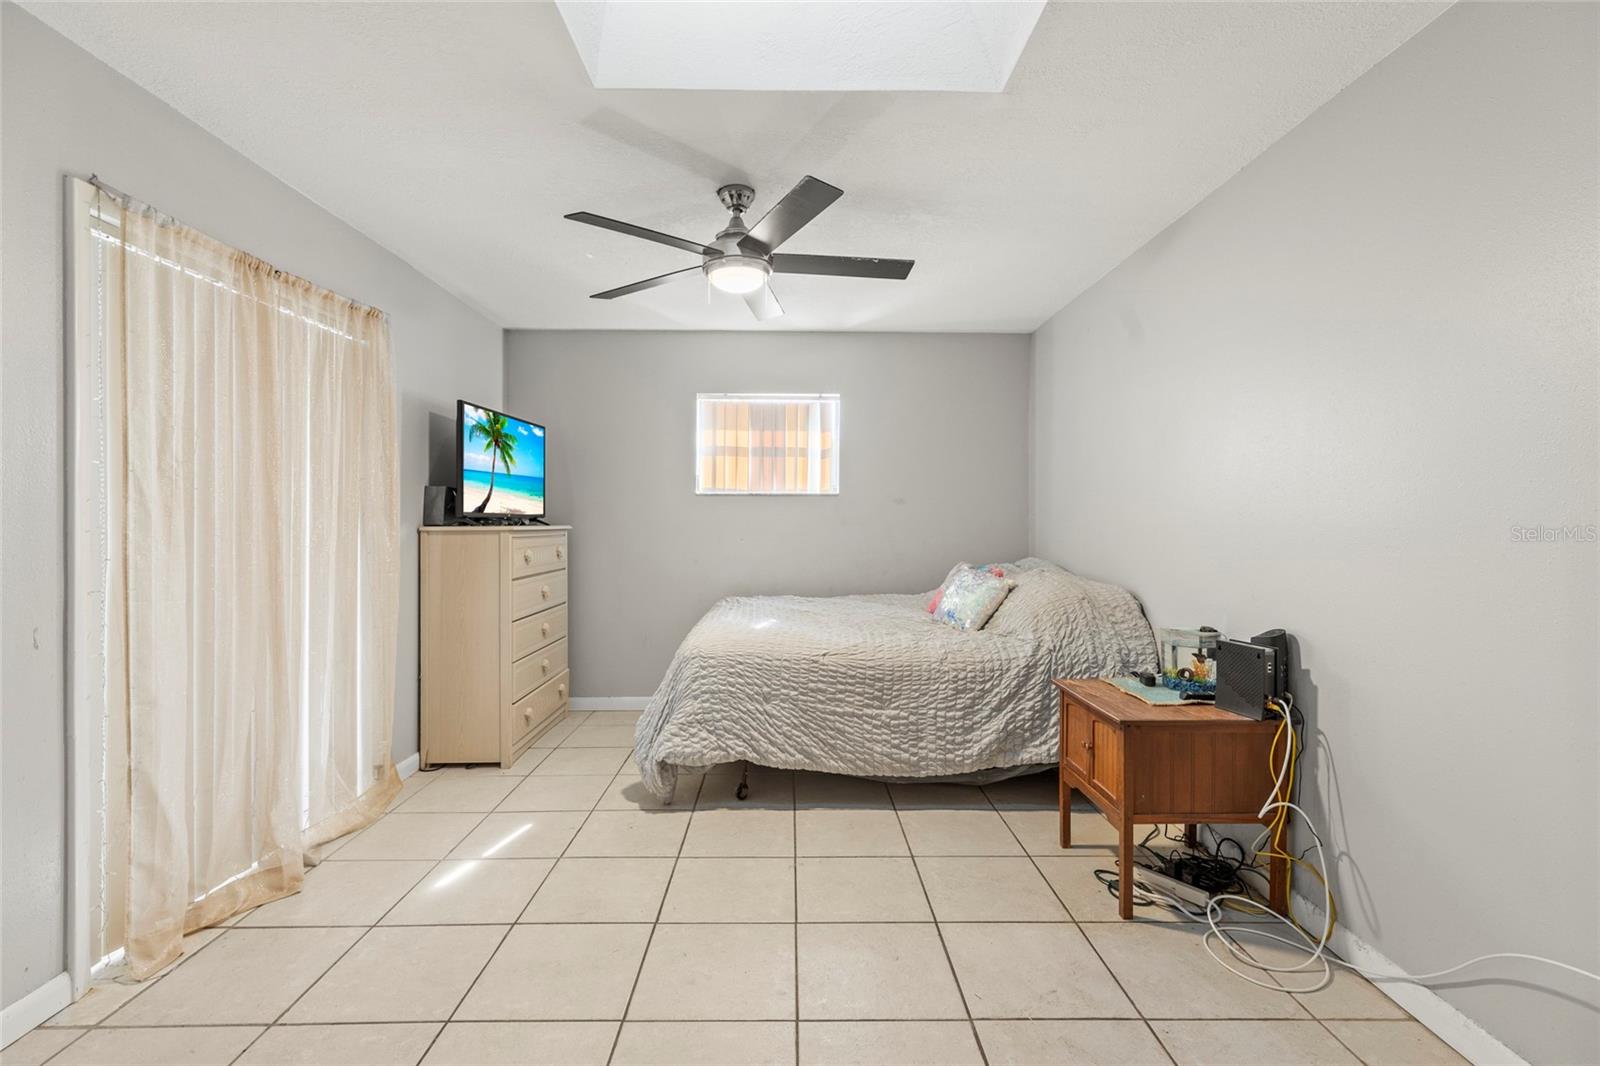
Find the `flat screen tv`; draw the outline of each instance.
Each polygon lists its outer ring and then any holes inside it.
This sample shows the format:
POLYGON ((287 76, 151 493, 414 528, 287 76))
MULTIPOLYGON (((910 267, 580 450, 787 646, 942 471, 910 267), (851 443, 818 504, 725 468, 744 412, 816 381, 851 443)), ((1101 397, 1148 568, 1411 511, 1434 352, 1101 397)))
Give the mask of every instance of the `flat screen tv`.
POLYGON ((521 516, 531 520, 545 515, 545 483, 546 435, 545 427, 461 399, 458 403, 456 444, 459 514, 468 520, 474 516, 521 516))

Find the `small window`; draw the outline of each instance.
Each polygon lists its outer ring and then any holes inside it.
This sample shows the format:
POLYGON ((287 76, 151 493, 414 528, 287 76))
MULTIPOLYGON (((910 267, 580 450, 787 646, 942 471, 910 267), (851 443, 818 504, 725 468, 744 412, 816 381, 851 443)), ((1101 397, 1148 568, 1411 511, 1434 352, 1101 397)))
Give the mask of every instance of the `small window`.
POLYGON ((698 394, 697 399, 696 434, 696 494, 764 494, 831 495, 839 492, 839 445, 840 399, 838 394, 698 394))

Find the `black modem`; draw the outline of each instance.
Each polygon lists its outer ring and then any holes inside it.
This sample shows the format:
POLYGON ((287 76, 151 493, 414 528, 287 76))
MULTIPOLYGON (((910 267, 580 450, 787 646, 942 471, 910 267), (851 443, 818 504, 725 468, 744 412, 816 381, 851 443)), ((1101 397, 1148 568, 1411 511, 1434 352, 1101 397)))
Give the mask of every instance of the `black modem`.
POLYGON ((1279 664, 1279 650, 1274 647, 1247 641, 1223 639, 1217 645, 1217 678, 1215 704, 1217 708, 1258 720, 1267 717, 1271 701, 1282 698, 1282 670, 1279 664))

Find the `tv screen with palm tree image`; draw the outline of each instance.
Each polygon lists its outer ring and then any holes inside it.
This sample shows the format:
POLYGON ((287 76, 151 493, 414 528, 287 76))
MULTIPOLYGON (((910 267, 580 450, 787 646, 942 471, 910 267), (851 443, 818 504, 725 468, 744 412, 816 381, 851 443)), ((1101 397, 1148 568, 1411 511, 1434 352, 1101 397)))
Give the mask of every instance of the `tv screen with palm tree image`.
POLYGON ((458 402, 459 499, 461 516, 486 515, 543 516, 545 512, 545 427, 463 401, 458 402))

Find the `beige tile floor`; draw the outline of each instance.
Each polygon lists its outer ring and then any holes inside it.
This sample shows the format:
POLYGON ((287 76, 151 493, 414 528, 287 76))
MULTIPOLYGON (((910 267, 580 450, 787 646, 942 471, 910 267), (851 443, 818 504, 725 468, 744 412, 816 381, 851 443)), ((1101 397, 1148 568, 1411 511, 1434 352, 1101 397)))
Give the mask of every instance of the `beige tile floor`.
POLYGON ((383 820, 333 847, 299 894, 192 937, 184 959, 145 986, 106 985, 0 1052, 0 1064, 205 1063, 1444 1063, 1462 1060, 1364 980, 1344 973, 1326 990, 1305 996, 1259 989, 1225 974, 1202 949, 1200 927, 1151 910, 1125 924, 1092 872, 1109 863, 1114 834, 1097 814, 1077 814, 1071 853, 1055 847, 1055 786, 1050 775, 985 787, 886 785, 826 775, 756 770, 748 803, 735 800, 733 769, 684 778, 670 807, 646 795, 628 749, 633 714, 574 714, 513 767, 415 774, 383 820))

